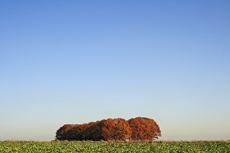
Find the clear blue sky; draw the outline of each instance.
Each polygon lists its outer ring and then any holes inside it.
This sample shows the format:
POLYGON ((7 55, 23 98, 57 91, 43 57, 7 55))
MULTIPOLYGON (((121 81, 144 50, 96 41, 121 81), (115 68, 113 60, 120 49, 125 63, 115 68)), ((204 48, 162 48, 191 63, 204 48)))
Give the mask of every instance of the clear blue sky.
POLYGON ((211 140, 230 139, 230 20, 230 0, 202 0, 186 1, 178 0, 174 1, 164 0, 155 1, 149 0, 135 0, 129 1, 120 0, 108 1, 104 0, 54 1, 8 1, 0 0, 0 140, 14 139, 21 140, 53 140, 57 129, 66 123, 79 124, 109 118, 120 118, 129 119, 139 116, 153 118, 159 125, 162 132, 161 140, 211 140))

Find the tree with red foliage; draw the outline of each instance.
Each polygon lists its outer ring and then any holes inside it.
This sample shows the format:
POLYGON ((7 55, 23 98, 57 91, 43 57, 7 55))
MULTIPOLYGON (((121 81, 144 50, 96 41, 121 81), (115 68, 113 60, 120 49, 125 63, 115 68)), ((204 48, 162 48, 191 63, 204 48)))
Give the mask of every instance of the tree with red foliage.
POLYGON ((99 130, 99 134, 101 135, 103 139, 107 141, 108 140, 122 140, 127 139, 129 138, 131 133, 131 129, 126 121, 126 120, 119 118, 115 119, 111 119, 103 120, 98 123, 99 130))
POLYGON ((74 125, 72 124, 65 124, 65 125, 59 128, 56 133, 56 139, 61 140, 68 140, 70 137, 70 133, 69 133, 71 129, 72 131, 72 129, 74 125))
POLYGON ((143 117, 136 117, 138 118, 133 118, 129 120, 128 119, 129 126, 130 126, 132 130, 131 139, 138 140, 149 140, 158 139, 159 136, 161 136, 161 132, 159 127, 156 122, 152 119, 143 117))
POLYGON ((136 119, 136 118, 132 118, 128 120, 128 123, 130 127, 132 132, 131 133, 131 139, 134 140, 141 140, 143 136, 143 130, 141 125, 139 121, 139 120, 136 119))
POLYGON ((91 140, 98 141, 102 139, 103 139, 99 131, 99 128, 98 123, 99 121, 96 122, 90 122, 84 132, 85 138, 87 140, 91 140))
POLYGON ((112 120, 113 119, 108 119, 106 120, 102 120, 98 122, 98 133, 99 137, 100 137, 104 140, 106 141, 112 139, 111 135, 112 127, 116 125, 115 124, 112 120))
POLYGON ((112 137, 111 135, 111 137, 116 140, 122 140, 129 139, 131 136, 131 129, 129 125, 126 121, 127 120, 121 119, 123 118, 119 118, 117 119, 113 119, 114 124, 115 122, 115 126, 113 126, 113 128, 111 132, 112 137))
POLYGON ((72 140, 84 140, 84 135, 83 134, 85 129, 87 125, 88 124, 75 124, 71 130, 70 129, 68 136, 69 134, 69 139, 72 140))

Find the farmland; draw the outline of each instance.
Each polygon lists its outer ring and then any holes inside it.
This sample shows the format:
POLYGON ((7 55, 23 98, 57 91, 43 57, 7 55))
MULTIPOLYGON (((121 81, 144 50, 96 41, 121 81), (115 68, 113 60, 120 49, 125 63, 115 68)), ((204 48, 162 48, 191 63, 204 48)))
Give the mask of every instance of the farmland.
POLYGON ((124 152, 180 152, 226 152, 230 152, 230 141, 144 141, 126 142, 118 141, 120 142, 110 141, 53 141, 49 142, 29 141, 0 141, 0 152, 32 152, 72 152, 117 152, 117 153, 124 152))

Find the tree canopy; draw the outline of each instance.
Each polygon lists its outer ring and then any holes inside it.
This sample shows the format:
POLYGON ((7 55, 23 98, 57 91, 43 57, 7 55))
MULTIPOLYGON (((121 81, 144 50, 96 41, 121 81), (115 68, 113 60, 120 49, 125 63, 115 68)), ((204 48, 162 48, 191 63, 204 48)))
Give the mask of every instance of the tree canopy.
POLYGON ((127 121, 126 120, 121 118, 111 119, 112 118, 101 120, 96 122, 92 122, 83 124, 66 124, 59 128, 56 133, 56 139, 61 140, 91 140, 96 141, 103 140, 107 141, 108 140, 128 140, 126 139, 133 140, 149 140, 158 139, 159 136, 161 136, 161 132, 159 127, 157 123, 152 119, 144 117, 135 117, 137 118, 132 118, 127 121))

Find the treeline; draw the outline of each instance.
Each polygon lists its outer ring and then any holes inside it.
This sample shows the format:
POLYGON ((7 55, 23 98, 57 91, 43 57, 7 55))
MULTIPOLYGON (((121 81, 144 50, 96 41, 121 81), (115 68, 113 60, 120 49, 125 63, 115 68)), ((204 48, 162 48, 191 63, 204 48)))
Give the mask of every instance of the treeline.
POLYGON ((152 119, 144 117, 136 117, 138 118, 133 118, 126 121, 126 120, 121 118, 113 119, 108 119, 95 122, 91 122, 87 124, 66 124, 58 129, 56 133, 56 139, 59 140, 91 140, 96 141, 103 140, 107 141, 108 140, 128 140, 126 139, 133 140, 149 140, 158 139, 159 136, 161 136, 161 132, 159 127, 157 123, 152 119))

